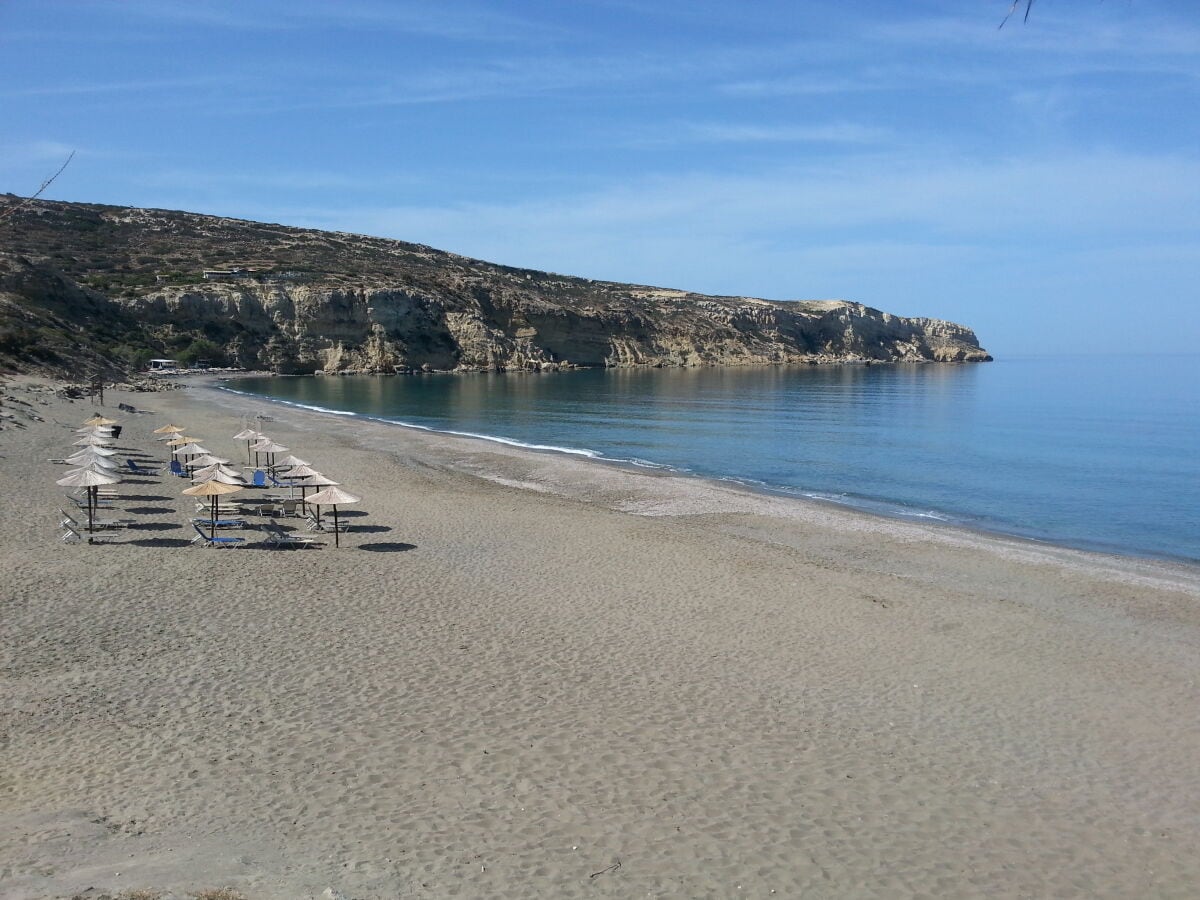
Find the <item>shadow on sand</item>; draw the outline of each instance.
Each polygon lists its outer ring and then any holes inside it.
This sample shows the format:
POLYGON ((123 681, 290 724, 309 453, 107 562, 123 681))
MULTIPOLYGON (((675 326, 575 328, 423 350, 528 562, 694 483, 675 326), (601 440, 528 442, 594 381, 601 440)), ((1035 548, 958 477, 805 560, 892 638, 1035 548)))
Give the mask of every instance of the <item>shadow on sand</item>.
POLYGON ((148 538, 124 542, 131 545, 147 547, 187 547, 192 541, 182 538, 148 538))
POLYGON ((373 552, 404 552, 416 549, 416 545, 402 542, 373 542, 375 543, 359 544, 356 549, 373 552))

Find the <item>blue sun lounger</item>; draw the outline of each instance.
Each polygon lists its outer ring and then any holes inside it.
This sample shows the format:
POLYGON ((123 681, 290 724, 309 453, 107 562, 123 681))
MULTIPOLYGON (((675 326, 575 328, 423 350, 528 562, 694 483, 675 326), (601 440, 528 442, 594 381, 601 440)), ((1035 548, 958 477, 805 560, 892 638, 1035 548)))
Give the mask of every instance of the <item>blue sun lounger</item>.
POLYGON ((240 537, 220 536, 212 537, 204 532, 199 525, 193 522, 193 525, 197 533, 198 537, 193 539, 192 543, 201 542, 203 547, 211 547, 226 548, 237 547, 245 543, 245 539, 240 537))

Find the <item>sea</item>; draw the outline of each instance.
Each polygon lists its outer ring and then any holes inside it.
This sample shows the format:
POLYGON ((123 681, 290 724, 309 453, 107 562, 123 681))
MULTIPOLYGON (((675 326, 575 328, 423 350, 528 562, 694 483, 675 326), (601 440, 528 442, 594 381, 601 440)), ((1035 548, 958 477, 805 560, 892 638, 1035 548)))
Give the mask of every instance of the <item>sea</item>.
POLYGON ((758 490, 844 505, 886 516, 932 521, 1088 550, 1200 564, 1200 355, 1011 357, 977 365, 910 364, 732 368, 583 370, 548 374, 519 373, 235 378, 222 383, 225 389, 298 406, 441 432, 474 436, 551 453, 565 453, 739 483, 758 490))

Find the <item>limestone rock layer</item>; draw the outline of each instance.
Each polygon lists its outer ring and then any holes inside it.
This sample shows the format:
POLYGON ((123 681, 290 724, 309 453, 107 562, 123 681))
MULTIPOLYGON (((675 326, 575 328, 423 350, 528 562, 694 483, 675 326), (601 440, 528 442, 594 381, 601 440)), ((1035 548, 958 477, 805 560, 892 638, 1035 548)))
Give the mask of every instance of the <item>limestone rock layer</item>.
POLYGON ((166 356, 205 353, 213 363, 290 372, 389 372, 413 370, 543 370, 570 367, 690 366, 873 361, 980 361, 990 359, 968 327, 933 319, 900 317, 847 301, 771 301, 745 297, 724 297, 570 277, 483 262, 404 242, 173 212, 38 201, 0 219, 0 328, 7 308, 53 308, 69 329, 75 307, 129 332, 124 352, 166 356))

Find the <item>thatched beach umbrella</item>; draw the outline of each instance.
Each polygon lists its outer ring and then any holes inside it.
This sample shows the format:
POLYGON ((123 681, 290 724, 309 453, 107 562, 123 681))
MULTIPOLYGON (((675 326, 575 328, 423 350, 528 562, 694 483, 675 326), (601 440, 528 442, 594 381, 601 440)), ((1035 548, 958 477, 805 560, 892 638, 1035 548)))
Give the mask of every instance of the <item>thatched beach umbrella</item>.
POLYGON ((216 525, 218 517, 218 496, 235 493, 242 490, 242 486, 213 481, 206 481, 183 490, 183 495, 210 497, 211 522, 210 537, 216 538, 216 525))
POLYGON ((155 429, 153 433, 159 435, 155 440, 168 442, 183 434, 186 429, 172 424, 163 427, 159 429, 155 429))
POLYGON ((118 483, 121 479, 115 475, 101 472, 91 468, 82 468, 73 471, 63 478, 55 481, 57 485, 69 487, 86 487, 88 494, 88 531, 93 532, 93 512, 96 494, 98 486, 118 483))
POLYGON ((93 457, 111 458, 117 455, 121 451, 100 445, 86 445, 73 452, 70 458, 68 456, 68 462, 73 456, 85 455, 93 457))
POLYGON ((274 459, 275 454, 288 452, 289 448, 278 444, 268 438, 265 438, 253 444, 251 448, 257 452, 266 454, 268 459, 267 468, 272 470, 275 468, 274 459))
POLYGON ((208 465, 197 468, 192 473, 193 479, 197 479, 205 475, 215 472, 219 472, 227 476, 241 479, 244 483, 244 477, 239 471, 224 463, 216 462, 208 465))
POLYGON ((120 465, 109 457, 95 452, 96 448, 88 447, 66 457, 67 463, 80 467, 97 467, 109 470, 118 470, 120 465))
POLYGON ((110 419, 99 414, 98 414, 84 421, 82 425, 89 426, 108 426, 117 424, 117 421, 110 419))
POLYGON ((335 548, 340 545, 339 536, 337 508, 339 504, 347 504, 360 502, 362 498, 343 490, 336 486, 330 486, 316 493, 309 498, 309 502, 318 505, 331 505, 333 509, 335 548))
POLYGON ((191 465, 202 467, 217 464, 228 464, 231 460, 214 456, 210 453, 206 453, 197 456, 191 460, 191 465))
POLYGON ((73 443, 72 446, 109 446, 114 442, 114 438, 94 435, 86 435, 73 443))
POLYGON ((289 483, 289 496, 292 496, 292 489, 300 483, 302 479, 312 476, 318 476, 322 474, 312 468, 307 464, 297 464, 289 467, 287 472, 277 477, 289 483))
POLYGON ((290 482, 290 486, 297 486, 301 488, 302 502, 302 507, 309 502, 306 498, 306 489, 310 486, 321 488, 339 485, 340 483, 328 478, 319 472, 313 471, 311 473, 300 478, 297 478, 290 482))
POLYGON ((276 461, 276 467, 282 467, 291 469, 300 466, 306 466, 310 465, 308 461, 303 460, 293 455, 289 454, 288 456, 276 461))
POLYGON ((192 457, 210 453, 208 449, 203 447, 193 441, 193 442, 182 444, 173 448, 172 453, 177 456, 185 456, 184 465, 189 465, 192 457))
POLYGON ((247 464, 250 465, 251 444, 263 437, 258 431, 247 427, 233 435, 233 439, 238 440, 245 440, 247 449, 247 464))
POLYGON ((192 483, 197 484, 209 481, 219 481, 223 483, 246 486, 246 482, 241 474, 226 467, 217 465, 213 465, 192 471, 192 483))

